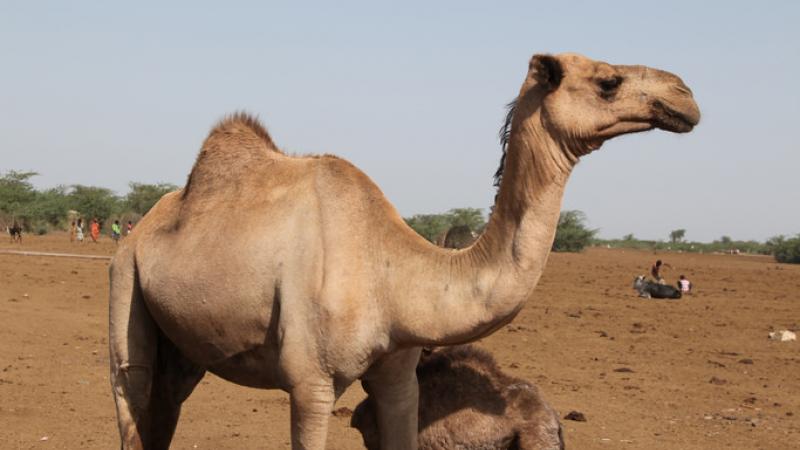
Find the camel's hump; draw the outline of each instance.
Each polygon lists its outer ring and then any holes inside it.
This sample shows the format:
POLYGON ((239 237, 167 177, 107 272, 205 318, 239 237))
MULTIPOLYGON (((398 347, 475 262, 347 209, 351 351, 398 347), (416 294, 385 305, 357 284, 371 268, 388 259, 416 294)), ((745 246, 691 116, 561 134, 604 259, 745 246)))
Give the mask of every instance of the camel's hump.
POLYGON ((212 128, 204 142, 189 176, 184 194, 201 186, 209 189, 222 187, 236 179, 250 168, 257 166, 257 162, 271 158, 282 152, 275 146, 266 129, 256 117, 244 112, 237 112, 223 118, 212 128))
POLYGON ((206 140, 207 141, 221 135, 226 135, 230 136, 239 135, 244 138, 247 134, 259 138, 270 150, 276 151, 278 150, 268 133, 266 129, 256 117, 244 111, 240 111, 226 116, 217 123, 211 130, 206 140))

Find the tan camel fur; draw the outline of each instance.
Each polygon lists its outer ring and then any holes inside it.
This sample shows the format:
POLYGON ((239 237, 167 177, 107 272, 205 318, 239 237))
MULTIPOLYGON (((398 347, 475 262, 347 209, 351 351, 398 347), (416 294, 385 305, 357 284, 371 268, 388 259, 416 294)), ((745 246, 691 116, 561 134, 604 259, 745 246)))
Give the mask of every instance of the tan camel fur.
MULTIPOLYGON (((466 450, 559 450, 564 448, 561 428, 557 414, 541 397, 535 386, 523 380, 509 376, 501 371, 491 354, 470 344, 434 350, 432 354, 422 358, 416 370, 419 386, 419 450, 461 449, 466 450)), ((360 431, 367 449, 379 450, 379 436, 372 399, 368 397, 357 406, 350 425, 360 431)))
POLYGON ((376 402, 382 449, 416 449, 418 388, 415 373, 421 347, 465 343, 486 336, 514 319, 540 278, 551 248, 566 181, 578 158, 618 135, 657 128, 686 133, 699 121, 699 111, 689 90, 676 75, 640 66, 614 66, 573 54, 533 56, 512 113, 497 201, 485 232, 469 249, 451 250, 436 247, 411 230, 373 182, 352 164, 335 157, 291 157, 279 152, 262 126, 244 114, 230 117, 211 129, 183 190, 165 195, 121 244, 110 269, 110 344, 111 378, 123 448, 168 448, 182 404, 206 370, 233 382, 252 387, 282 389, 290 394, 293 449, 324 449, 330 412, 338 396, 358 378, 376 402))

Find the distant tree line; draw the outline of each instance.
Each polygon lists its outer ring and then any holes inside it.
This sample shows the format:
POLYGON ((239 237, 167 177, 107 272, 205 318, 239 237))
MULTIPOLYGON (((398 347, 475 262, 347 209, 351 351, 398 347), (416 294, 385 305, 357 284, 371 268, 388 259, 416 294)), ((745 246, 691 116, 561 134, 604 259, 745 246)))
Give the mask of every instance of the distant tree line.
POLYGON ((486 225, 486 221, 482 209, 476 208, 456 208, 440 214, 419 214, 404 219, 408 225, 423 237, 433 243, 437 243, 450 228, 457 226, 466 226, 473 232, 477 234, 481 233, 486 225))
MULTIPOLYGON (((0 176, 0 226, 5 227, 15 221, 21 225, 26 232, 40 234, 53 230, 66 230, 70 221, 80 217, 89 220, 96 217, 108 228, 113 220, 124 222, 128 220, 137 221, 149 211, 164 194, 176 190, 178 186, 168 183, 149 184, 134 182, 129 183, 130 192, 120 197, 107 188, 77 184, 40 190, 35 189, 30 180, 39 174, 35 172, 9 171, 0 176)), ((668 241, 638 239, 631 233, 620 239, 596 239, 597 230, 586 227, 586 215, 579 210, 561 212, 553 245, 553 251, 578 252, 591 245, 610 247, 710 253, 743 253, 773 255, 778 262, 791 263, 800 263, 800 234, 793 237, 777 236, 764 242, 735 240, 727 235, 710 243, 685 241, 686 229, 677 229, 670 232, 668 241)), ((437 243, 451 227, 468 227, 475 236, 482 233, 486 225, 486 217, 480 208, 456 208, 440 214, 419 214, 405 219, 408 225, 427 240, 437 243)))
POLYGON ((60 186, 43 190, 36 190, 30 180, 39 174, 35 172, 9 171, 0 176, 0 225, 9 225, 15 221, 21 225, 26 232, 40 234, 53 230, 63 230, 68 228, 70 221, 80 217, 86 220, 97 218, 106 225, 114 220, 137 221, 166 193, 178 189, 175 185, 167 183, 150 184, 131 182, 129 192, 123 196, 119 196, 107 188, 81 185, 60 186))

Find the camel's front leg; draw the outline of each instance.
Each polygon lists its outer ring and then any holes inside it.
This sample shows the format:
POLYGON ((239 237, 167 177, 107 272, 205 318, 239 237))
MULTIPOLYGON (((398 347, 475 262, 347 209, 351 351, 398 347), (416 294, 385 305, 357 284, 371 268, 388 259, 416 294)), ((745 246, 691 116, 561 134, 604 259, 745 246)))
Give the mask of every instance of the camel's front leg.
POLYGON ((292 450, 320 450, 325 448, 326 443, 328 423, 335 400, 335 394, 332 380, 321 380, 313 381, 309 380, 293 387, 290 393, 291 399, 292 445, 292 450))
POLYGON ((420 351, 419 347, 396 352, 386 356, 374 364, 363 377, 363 385, 368 394, 373 397, 377 411, 381 450, 416 450, 417 446, 419 393, 416 375, 416 367, 419 361, 420 351))

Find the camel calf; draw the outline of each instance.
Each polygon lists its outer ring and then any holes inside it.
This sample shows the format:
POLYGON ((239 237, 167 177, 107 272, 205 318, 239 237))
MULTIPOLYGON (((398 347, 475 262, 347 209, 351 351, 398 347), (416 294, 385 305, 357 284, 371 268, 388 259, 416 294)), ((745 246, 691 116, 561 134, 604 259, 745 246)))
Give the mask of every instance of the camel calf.
MULTIPOLYGON (((419 427, 418 442, 420 450, 462 449, 467 450, 496 450, 515 449, 526 450, 563 449, 564 445, 560 423, 554 410, 544 402, 535 386, 523 380, 509 376, 502 372, 493 357, 487 352, 471 345, 463 345, 436 350, 428 356, 423 356, 416 369, 419 383, 419 427)), ((378 450, 380 441, 372 398, 368 397, 356 407, 350 425, 360 431, 368 450, 378 450)))

